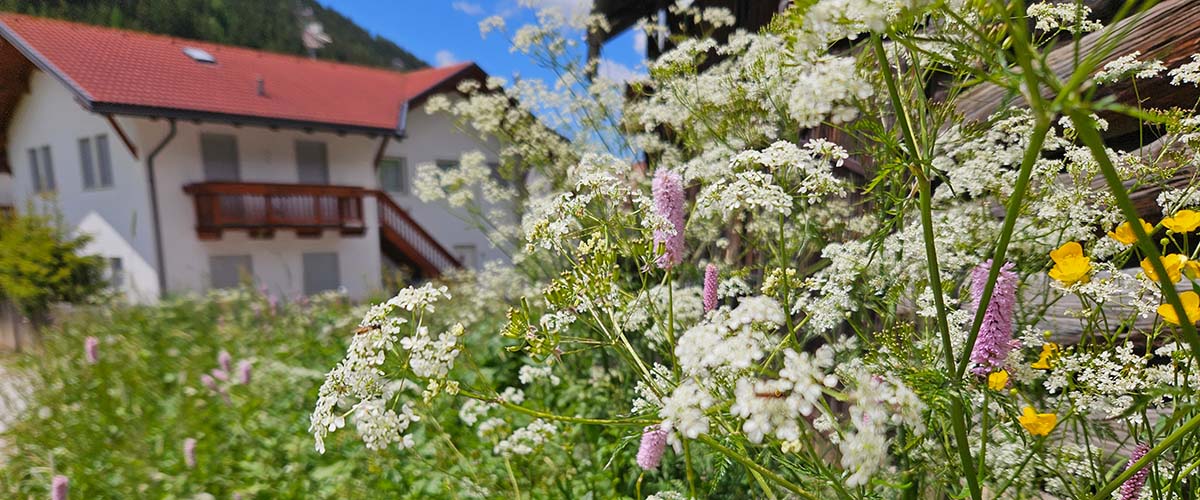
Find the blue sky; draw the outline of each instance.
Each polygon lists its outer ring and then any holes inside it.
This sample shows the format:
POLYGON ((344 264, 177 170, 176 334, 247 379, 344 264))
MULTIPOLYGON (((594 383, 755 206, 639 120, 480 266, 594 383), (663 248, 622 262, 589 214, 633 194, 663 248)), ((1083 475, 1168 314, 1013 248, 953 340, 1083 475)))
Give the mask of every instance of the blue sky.
MULTIPOLYGON (((442 65, 462 61, 474 61, 490 74, 511 79, 515 73, 524 78, 540 78, 551 82, 552 77, 521 55, 510 53, 507 40, 495 32, 482 39, 478 27, 479 21, 493 15, 505 17, 509 31, 535 21, 535 10, 520 5, 517 0, 318 0, 324 5, 338 11, 372 33, 389 39, 433 65, 442 65)), ((608 61, 603 67, 611 76, 619 76, 626 72, 644 73, 643 54, 635 46, 643 39, 632 29, 606 44, 602 57, 608 61)), ((531 3, 568 9, 590 9, 591 0, 524 0, 525 5, 531 3)))

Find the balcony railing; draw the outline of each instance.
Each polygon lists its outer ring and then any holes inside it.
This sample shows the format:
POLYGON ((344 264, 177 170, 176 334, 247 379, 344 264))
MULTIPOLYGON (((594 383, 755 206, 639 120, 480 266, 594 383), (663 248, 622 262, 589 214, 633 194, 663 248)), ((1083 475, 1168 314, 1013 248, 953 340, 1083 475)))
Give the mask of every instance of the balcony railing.
POLYGON ((321 185, 225 182, 205 182, 185 186, 184 191, 193 196, 197 218, 196 229, 200 239, 217 239, 226 229, 246 230, 255 235, 269 235, 279 229, 294 230, 300 235, 317 236, 326 229, 338 230, 343 234, 362 235, 366 228, 363 213, 363 200, 370 192, 359 187, 321 185))
POLYGON ((435 277, 451 269, 461 267, 461 263, 420 226, 407 212, 393 201, 387 193, 380 191, 374 191, 378 204, 382 239, 385 251, 397 252, 411 260, 426 277, 435 277))
POLYGON ((256 236, 269 238, 277 229, 293 230, 304 236, 318 236, 326 229, 339 230, 342 234, 361 235, 366 231, 362 199, 373 196, 377 199, 380 235, 384 251, 393 258, 409 261, 426 277, 435 277, 447 270, 461 266, 458 260, 385 193, 351 186, 222 182, 206 182, 186 185, 183 190, 193 197, 197 217, 196 230, 200 239, 219 239, 225 230, 245 230, 256 236))

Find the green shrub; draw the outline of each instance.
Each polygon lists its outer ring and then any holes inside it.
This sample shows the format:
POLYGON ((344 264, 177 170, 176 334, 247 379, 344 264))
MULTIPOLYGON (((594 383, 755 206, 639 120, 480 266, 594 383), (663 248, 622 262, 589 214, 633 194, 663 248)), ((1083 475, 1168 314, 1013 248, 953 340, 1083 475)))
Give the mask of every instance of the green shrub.
POLYGON ((86 235, 70 236, 60 223, 51 217, 35 214, 28 210, 29 214, 0 217, 0 296, 12 301, 27 315, 35 320, 43 318, 50 305, 55 302, 80 302, 88 299, 102 290, 106 285, 103 275, 103 260, 97 256, 87 256, 79 254, 89 241, 86 235))

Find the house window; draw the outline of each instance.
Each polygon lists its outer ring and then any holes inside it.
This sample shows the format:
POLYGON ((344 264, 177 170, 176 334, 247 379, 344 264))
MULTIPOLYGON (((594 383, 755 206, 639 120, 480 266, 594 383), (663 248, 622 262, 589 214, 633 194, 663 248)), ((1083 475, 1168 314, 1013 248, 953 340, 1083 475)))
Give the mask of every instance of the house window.
POLYGON ((108 260, 109 273, 108 280, 111 287, 115 289, 120 289, 124 287, 125 281, 125 272, 123 266, 123 260, 119 257, 110 257, 108 260))
POLYGON ((338 263, 338 254, 333 252, 320 252, 316 253, 304 253, 302 257, 304 290, 305 295, 311 295, 326 291, 338 289, 341 285, 338 263))
POLYGON ((249 278, 253 276, 252 260, 250 255, 226 255, 222 256, 210 256, 209 260, 211 285, 213 289, 234 288, 240 285, 244 277, 249 278))
POLYGON ((295 149, 299 182, 303 184, 329 184, 329 173, 326 143, 317 141, 297 140, 295 144, 295 149))
POLYGON ((240 178, 240 164, 236 136, 224 134, 212 134, 206 133, 200 135, 201 151, 205 180, 211 182, 237 182, 240 178))
POLYGON ((30 148, 28 151, 34 191, 37 193, 44 193, 56 191, 56 186, 50 149, 48 145, 37 148, 30 148))
POLYGON ((411 194, 411 189, 408 169, 407 167, 406 158, 401 157, 383 158, 379 165, 379 180, 381 188, 385 191, 405 195, 411 194))
POLYGON ((456 259, 466 268, 477 268, 478 253, 476 245, 472 244, 458 244, 453 246, 453 252, 456 259))
POLYGON ((83 178, 83 185, 85 189, 109 188, 113 186, 113 177, 111 161, 106 134, 101 134, 92 138, 86 137, 79 139, 80 160, 83 178))
POLYGON ((443 170, 447 170, 455 168, 459 165, 459 160, 439 159, 435 160, 435 164, 439 169, 443 170))

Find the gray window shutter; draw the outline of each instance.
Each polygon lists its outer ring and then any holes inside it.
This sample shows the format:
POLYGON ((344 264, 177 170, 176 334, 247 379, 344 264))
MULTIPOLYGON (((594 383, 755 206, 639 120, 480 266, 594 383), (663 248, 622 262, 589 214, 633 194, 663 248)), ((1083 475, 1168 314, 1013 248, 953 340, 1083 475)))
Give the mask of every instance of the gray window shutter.
POLYGON ((85 137, 78 140, 83 182, 83 187, 87 189, 96 188, 96 183, 92 156, 91 141, 89 138, 85 137))
POLYGON ((50 147, 47 145, 41 147, 41 166, 43 170, 42 180, 46 191, 56 191, 56 185, 50 147))
POLYGON ((96 157, 98 170, 99 184, 102 187, 113 187, 113 174, 109 146, 106 135, 102 134, 95 137, 96 151, 96 157))
POLYGON ((295 146, 299 182, 303 184, 329 184, 329 174, 326 144, 318 141, 297 140, 295 146))
POLYGON ((28 151, 33 187, 35 194, 44 191, 41 178, 40 165, 39 167, 37 148, 30 148, 28 151))
POLYGON ((236 137, 231 135, 221 134, 200 134, 202 159, 206 181, 215 182, 237 182, 240 178, 240 168, 236 137))
POLYGON ((223 256, 210 256, 209 261, 210 276, 212 288, 216 289, 227 288, 234 288, 240 285, 243 276, 252 277, 253 273, 252 260, 250 255, 227 255, 223 256))
POLYGON ((322 252, 318 253, 303 253, 303 270, 304 294, 310 295, 339 288, 341 286, 338 262, 338 254, 331 252, 322 252))

